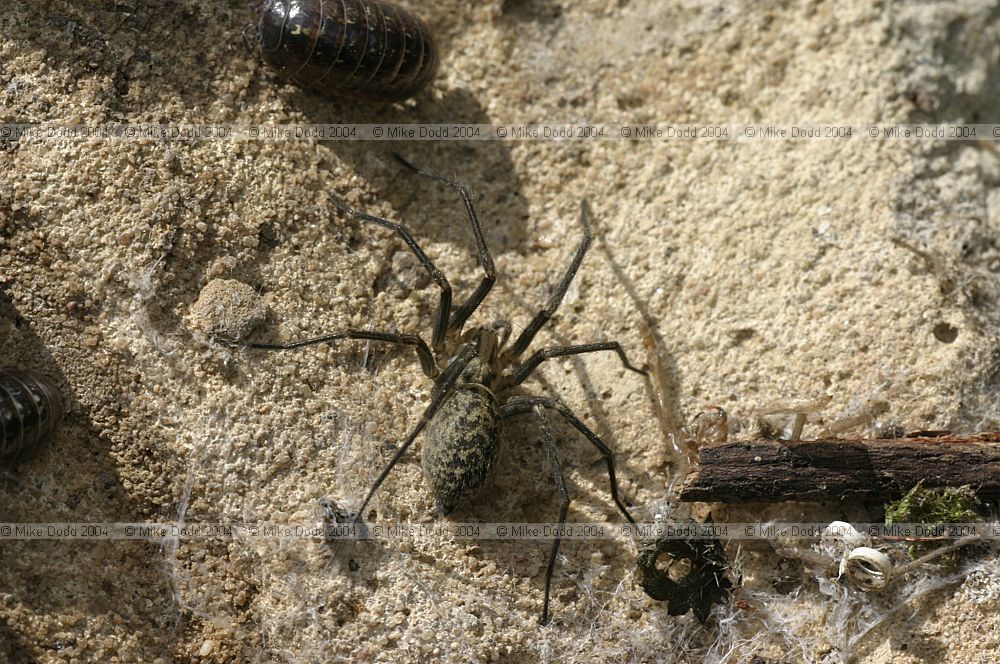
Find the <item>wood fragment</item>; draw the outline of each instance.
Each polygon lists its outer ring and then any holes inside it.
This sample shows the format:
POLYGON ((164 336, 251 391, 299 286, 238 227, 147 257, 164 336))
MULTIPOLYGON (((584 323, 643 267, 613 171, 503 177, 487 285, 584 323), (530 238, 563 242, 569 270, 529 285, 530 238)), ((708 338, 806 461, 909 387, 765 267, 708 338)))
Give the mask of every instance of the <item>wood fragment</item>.
POLYGON ((879 500, 897 498, 922 480, 926 488, 969 485, 980 495, 1000 495, 1000 432, 965 435, 943 434, 929 434, 898 439, 827 439, 800 441, 773 441, 763 440, 721 443, 702 447, 697 464, 680 491, 680 501, 727 502, 827 501, 847 498, 879 500))

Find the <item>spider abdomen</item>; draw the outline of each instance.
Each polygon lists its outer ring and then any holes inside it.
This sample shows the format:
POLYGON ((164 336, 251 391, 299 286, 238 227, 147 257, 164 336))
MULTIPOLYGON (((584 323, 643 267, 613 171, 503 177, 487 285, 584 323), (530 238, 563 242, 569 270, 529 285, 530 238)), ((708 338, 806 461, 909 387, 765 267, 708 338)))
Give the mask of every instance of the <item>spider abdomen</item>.
POLYGON ((500 444, 500 417, 495 397, 479 385, 458 387, 445 402, 427 427, 421 455, 424 475, 435 497, 437 510, 443 516, 448 514, 464 499, 473 497, 484 485, 497 460, 500 444))

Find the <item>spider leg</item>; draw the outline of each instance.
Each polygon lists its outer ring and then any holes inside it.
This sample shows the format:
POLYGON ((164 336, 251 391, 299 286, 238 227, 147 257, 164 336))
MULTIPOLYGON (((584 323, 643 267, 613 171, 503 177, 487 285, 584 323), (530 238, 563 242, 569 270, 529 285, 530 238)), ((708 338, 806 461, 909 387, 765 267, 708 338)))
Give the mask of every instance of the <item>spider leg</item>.
POLYGON ((540 621, 545 626, 549 621, 550 590, 552 578, 561 540, 561 535, 566 519, 570 500, 560 462, 558 458, 553 436, 542 414, 540 406, 534 406, 533 411, 539 420, 542 436, 542 441, 552 468, 553 480, 560 494, 559 523, 559 529, 552 545, 546 570, 544 599, 542 615, 540 621))
POLYGON ((250 44, 249 37, 252 32, 255 36, 259 27, 255 23, 250 23, 245 26, 242 31, 241 34, 243 45, 248 56, 255 56, 256 54, 250 44))
POLYGON ((464 324, 480 305, 491 289, 496 279, 496 273, 494 263, 485 240, 471 194, 466 186, 458 182, 431 171, 420 169, 400 155, 394 153, 394 157, 405 167, 415 174, 435 180, 457 190, 466 208, 477 246, 478 260, 485 274, 479 285, 472 295, 452 314, 448 330, 460 330, 464 324))
POLYGON ((636 523, 620 498, 615 470, 614 455, 610 448, 563 403, 558 398, 550 397, 514 397, 501 407, 500 414, 502 418, 528 413, 537 407, 550 409, 555 411, 582 434, 598 449, 605 461, 608 471, 611 495, 616 505, 629 523, 636 523))
POLYGON ((436 414, 452 392, 464 369, 477 354, 477 348, 473 345, 467 345, 444 371, 436 382, 431 401, 415 427, 405 441, 399 448, 377 478, 364 499, 355 519, 355 523, 361 523, 366 508, 371 499, 397 463, 406 453, 421 432, 436 414))
POLYGON ((543 361, 556 357, 580 354, 601 351, 612 350, 616 352, 625 368, 643 375, 647 375, 649 371, 645 368, 637 368, 630 363, 624 351, 618 342, 611 341, 579 345, 555 347, 536 351, 528 360, 521 364, 511 376, 505 378, 498 387, 498 391, 521 384, 543 361))
POLYGON ((550 319, 561 303, 569 287, 579 268, 592 240, 589 223, 590 215, 589 205, 585 199, 581 205, 580 222, 583 228, 583 236, 570 265, 555 291, 551 296, 545 306, 538 312, 504 355, 512 359, 520 356, 526 349, 544 324, 550 319))
POLYGON ((251 343, 239 344, 246 348, 264 350, 288 350, 346 339, 361 340, 371 340, 400 345, 413 346, 420 360, 423 371, 428 377, 435 378, 439 372, 430 350, 426 344, 417 334, 397 334, 353 329, 349 329, 322 336, 288 343, 251 343))
POLYGON ((443 346, 444 339, 451 307, 452 289, 444 274, 438 269, 418 245, 409 231, 401 224, 356 210, 348 205, 345 201, 335 194, 330 192, 329 196, 341 211, 359 220, 375 223, 396 233, 408 246, 411 251, 441 290, 440 300, 432 335, 432 347, 437 350, 443 346))

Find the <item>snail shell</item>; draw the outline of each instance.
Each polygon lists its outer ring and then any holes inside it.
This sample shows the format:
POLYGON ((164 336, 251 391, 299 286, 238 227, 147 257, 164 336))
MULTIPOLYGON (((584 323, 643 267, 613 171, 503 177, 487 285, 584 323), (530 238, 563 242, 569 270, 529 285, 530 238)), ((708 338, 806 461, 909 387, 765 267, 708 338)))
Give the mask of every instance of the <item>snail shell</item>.
POLYGON ((880 590, 887 585, 892 571, 892 565, 888 557, 883 553, 873 548, 861 546, 853 549, 843 558, 840 567, 840 575, 849 577, 862 591, 880 590))

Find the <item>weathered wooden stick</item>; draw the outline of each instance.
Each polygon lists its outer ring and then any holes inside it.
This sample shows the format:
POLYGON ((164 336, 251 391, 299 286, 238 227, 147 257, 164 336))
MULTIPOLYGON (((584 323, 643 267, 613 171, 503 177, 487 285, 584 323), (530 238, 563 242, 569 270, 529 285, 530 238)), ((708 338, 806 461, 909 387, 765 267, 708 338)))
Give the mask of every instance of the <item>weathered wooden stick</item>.
POLYGON ((926 488, 969 485, 980 495, 1000 495, 1000 431, 973 435, 919 434, 901 439, 856 440, 834 439, 799 441, 752 441, 719 443, 701 448, 698 463, 681 489, 679 498, 683 501, 723 502, 760 501, 827 501, 845 498, 866 499, 897 498, 921 481, 926 488))

